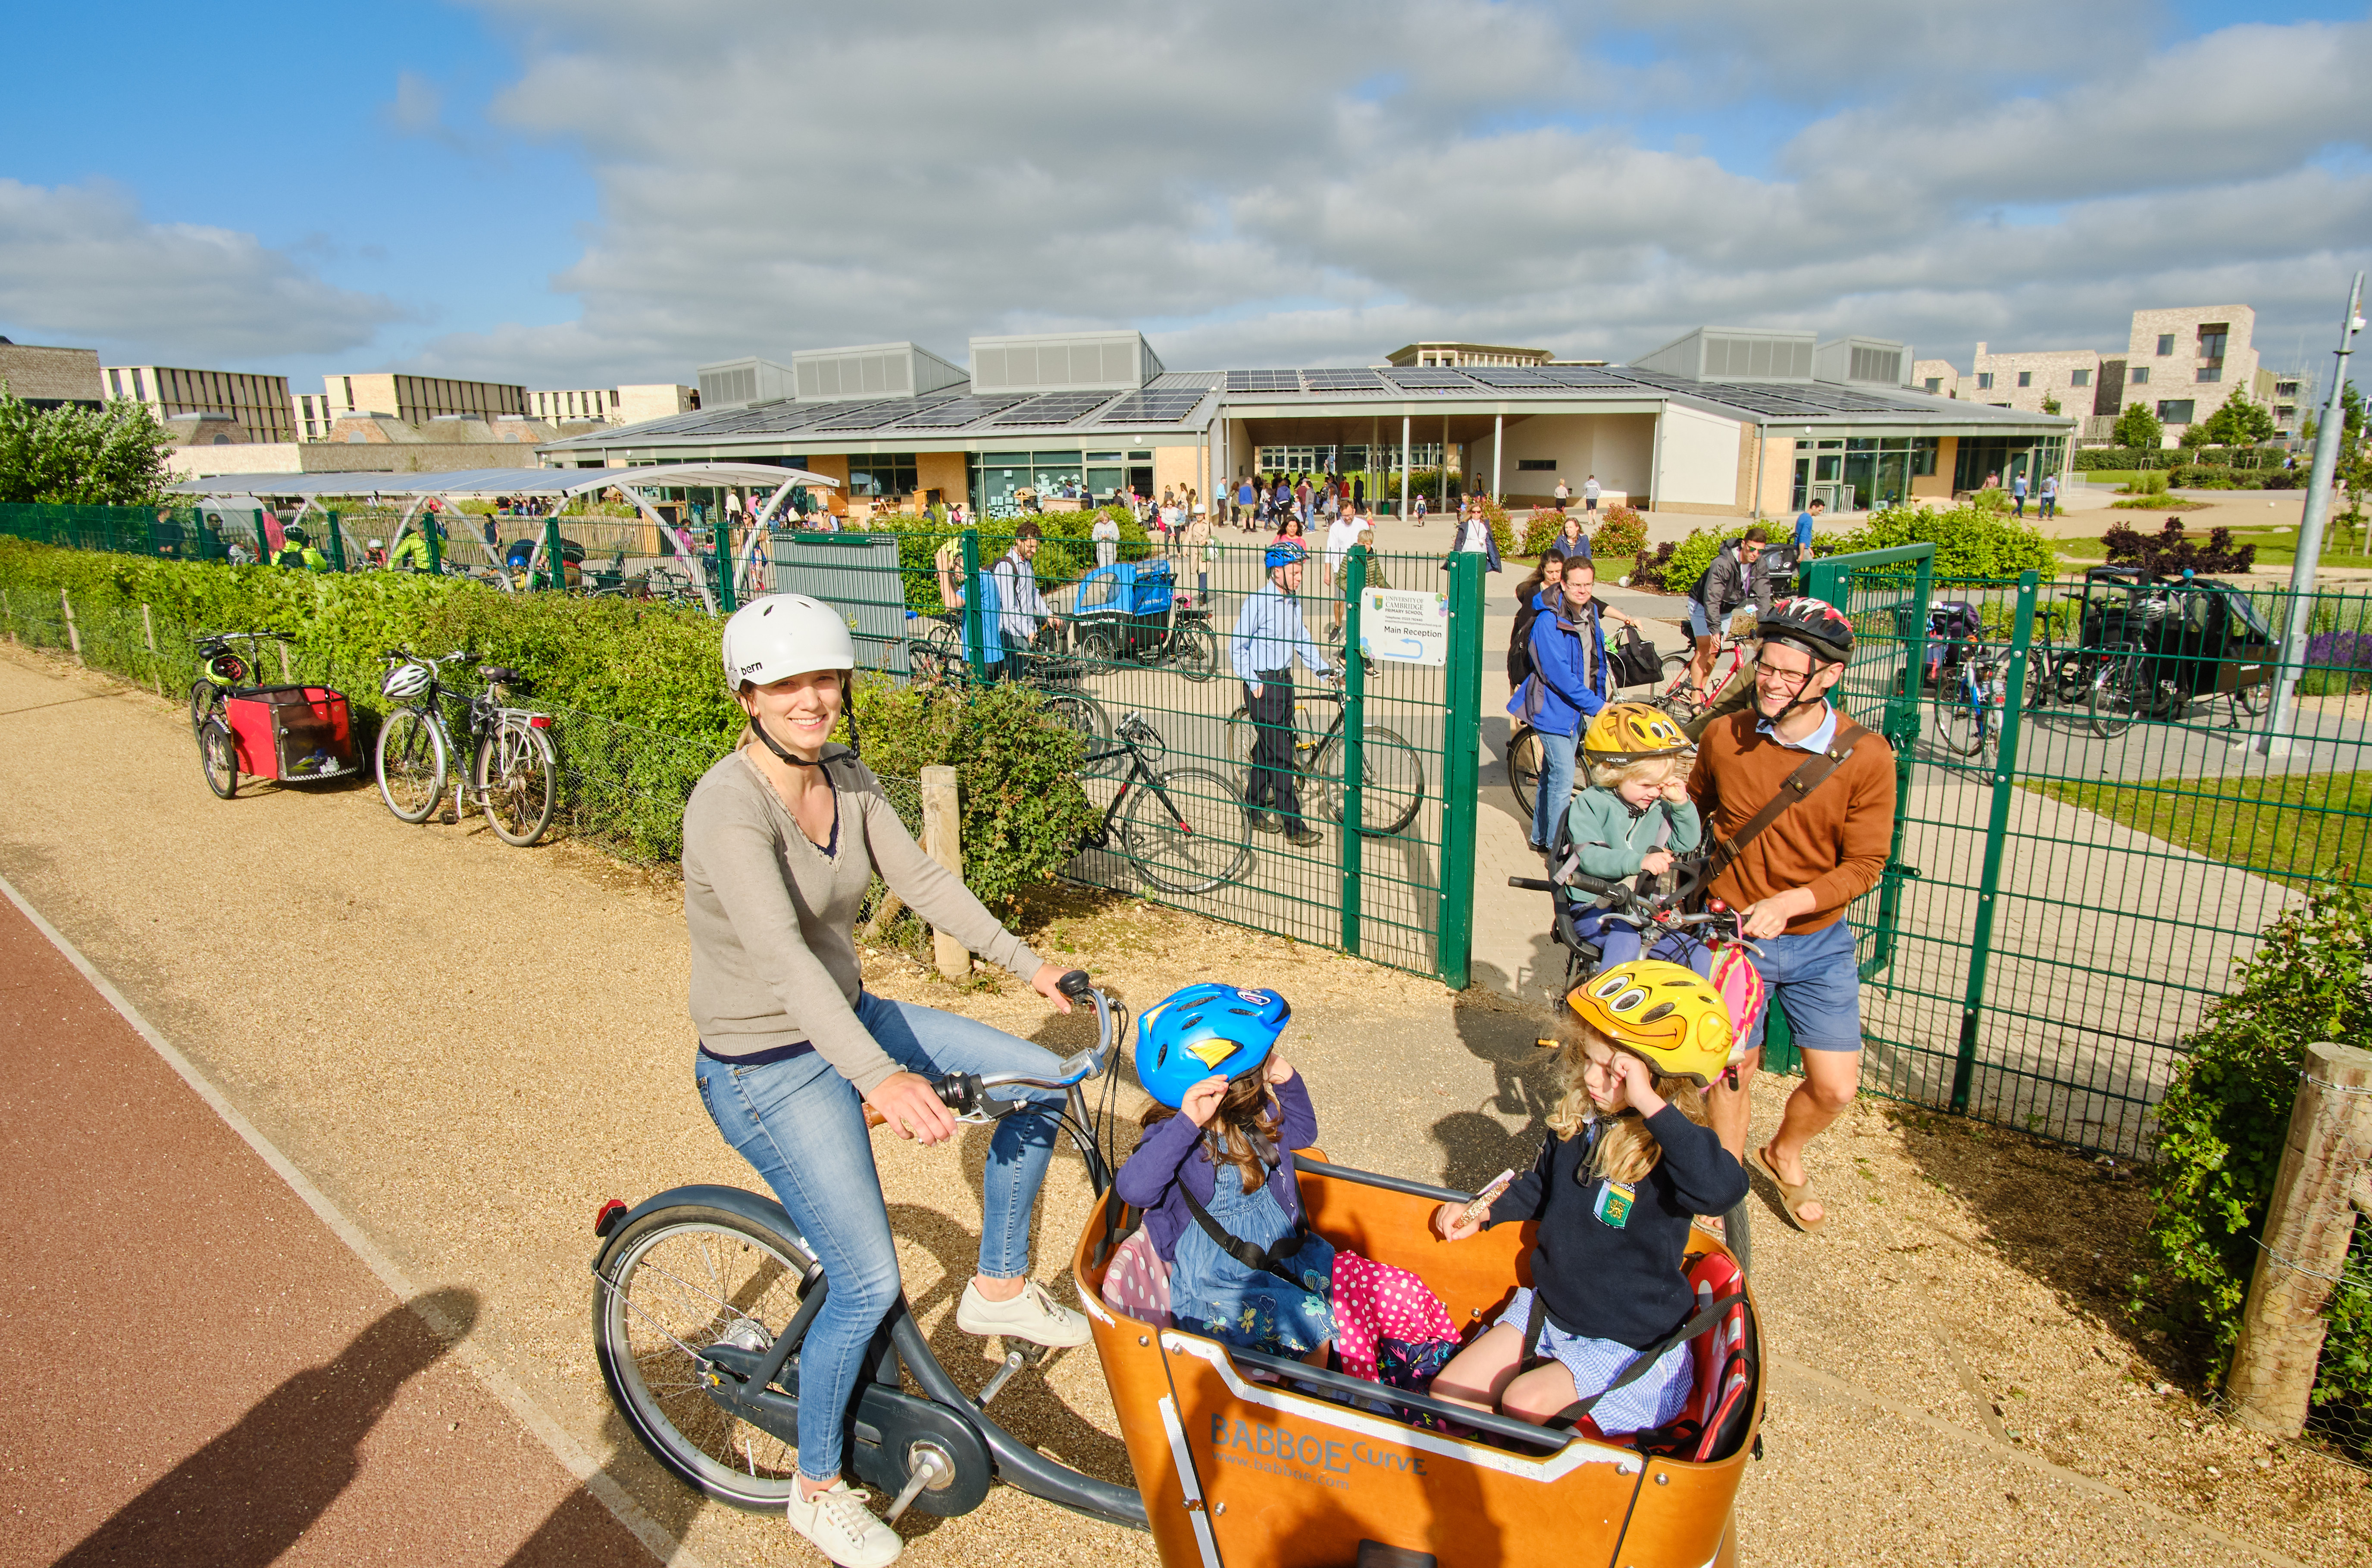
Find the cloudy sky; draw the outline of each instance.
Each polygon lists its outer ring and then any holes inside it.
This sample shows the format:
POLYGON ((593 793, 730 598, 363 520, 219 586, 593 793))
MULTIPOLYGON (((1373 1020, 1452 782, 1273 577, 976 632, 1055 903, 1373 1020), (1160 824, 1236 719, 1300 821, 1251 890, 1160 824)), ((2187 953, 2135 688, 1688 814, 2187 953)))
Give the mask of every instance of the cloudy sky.
POLYGON ((1540 344, 1574 356, 1632 357, 1705 321, 1894 336, 1966 367, 1973 346, 2122 348, 2134 307, 2246 302, 2269 362, 2326 366, 2349 273, 2372 262, 2372 18, 2364 1, 1959 0, 1367 0, 1353 5, 1126 0, 989 6, 938 0, 503 0, 373 6, 251 3, 197 13, 147 3, 42 9, 12 24, 11 133, 0 148, 0 335, 99 347, 106 358, 278 372, 313 387, 323 373, 395 367, 559 387, 691 379, 697 364, 735 354, 909 338, 960 362, 971 333, 1134 324, 1173 368, 1366 363, 1420 335, 1540 344))

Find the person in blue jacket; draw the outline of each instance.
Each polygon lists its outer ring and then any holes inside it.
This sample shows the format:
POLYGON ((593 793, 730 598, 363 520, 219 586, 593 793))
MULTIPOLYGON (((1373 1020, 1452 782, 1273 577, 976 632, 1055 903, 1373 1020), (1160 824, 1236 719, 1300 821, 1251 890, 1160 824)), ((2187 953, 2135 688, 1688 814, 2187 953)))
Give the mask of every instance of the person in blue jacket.
POLYGON ((1596 602, 1594 568, 1587 560, 1567 560, 1559 595, 1553 601, 1543 597, 1542 609, 1529 626, 1530 673, 1510 699, 1506 711, 1540 735, 1541 768, 1530 835, 1532 849, 1543 854, 1554 844, 1556 825, 1564 819, 1573 789, 1578 737, 1588 720, 1603 707, 1612 692, 1602 621, 1609 614, 1620 623, 1636 625, 1634 619, 1596 602))

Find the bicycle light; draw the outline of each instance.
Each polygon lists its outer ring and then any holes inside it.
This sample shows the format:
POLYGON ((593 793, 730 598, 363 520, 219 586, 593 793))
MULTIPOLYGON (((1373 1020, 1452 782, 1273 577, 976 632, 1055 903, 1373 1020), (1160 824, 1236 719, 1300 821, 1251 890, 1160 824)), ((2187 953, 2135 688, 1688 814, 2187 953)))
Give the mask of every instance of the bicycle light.
POLYGON ((550 715, 539 714, 529 716, 529 726, 533 729, 543 730, 551 728, 552 721, 550 715))
POLYGON ((594 1227, 597 1237, 606 1238, 627 1212, 627 1205, 621 1200, 613 1197, 606 1201, 599 1209, 594 1227))

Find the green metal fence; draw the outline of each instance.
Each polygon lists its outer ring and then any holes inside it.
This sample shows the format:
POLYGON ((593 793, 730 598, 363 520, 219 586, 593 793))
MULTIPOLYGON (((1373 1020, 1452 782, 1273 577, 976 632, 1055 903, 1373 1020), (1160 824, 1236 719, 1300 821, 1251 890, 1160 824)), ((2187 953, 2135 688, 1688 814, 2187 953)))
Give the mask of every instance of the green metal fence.
POLYGON ((1937 578, 1905 559, 1842 557, 1808 565, 1806 588, 1847 609, 1863 638, 1846 707, 1895 739, 1901 786, 1897 850, 1880 889, 1854 911, 1865 977, 1866 1086, 1883 1093, 2122 1155, 2144 1152, 2153 1136, 2149 1118, 2208 1002, 2227 991, 2234 964, 2313 877, 2334 874, 2364 883, 2372 806, 2372 598, 2320 593, 2310 610, 2316 635, 2296 667, 2283 668, 2271 643, 2290 601, 2282 588, 2192 579, 2158 583, 2103 568, 2078 577, 1982 581, 1937 578), (2299 682, 2296 707, 2277 715, 2271 694, 2285 677, 2299 682), (1862 677, 1863 663, 1901 672, 1879 682, 1862 677))
MULTIPOLYGON (((1096 806, 1114 808, 1114 832, 1068 867, 1071 878, 1466 984, 1471 927, 1482 610, 1480 559, 1360 554, 1331 563, 1315 553, 1306 564, 1297 601, 1323 660, 1346 677, 1338 691, 1296 670, 1296 791, 1315 843, 1250 830, 1243 804, 1256 734, 1229 651, 1230 633, 1248 599, 1266 583, 1265 540, 1224 529, 1205 552, 1049 536, 1024 563, 1012 533, 922 528, 894 533, 782 534, 738 577, 742 592, 803 591, 836 606, 850 621, 864 667, 959 693, 986 679, 1024 679, 1086 735, 1092 756, 1083 779, 1096 806), (1373 627, 1378 595, 1419 594, 1444 635, 1404 645, 1373 627), (1026 647, 1006 648, 1029 622, 1040 629, 1026 647), (1175 806, 1190 831, 1176 830, 1163 803, 1175 806), (1372 657, 1344 661, 1366 635, 1372 657), (1429 650, 1436 664, 1389 656, 1429 650)), ((1411 601, 1393 598, 1381 613, 1401 616, 1411 601)))

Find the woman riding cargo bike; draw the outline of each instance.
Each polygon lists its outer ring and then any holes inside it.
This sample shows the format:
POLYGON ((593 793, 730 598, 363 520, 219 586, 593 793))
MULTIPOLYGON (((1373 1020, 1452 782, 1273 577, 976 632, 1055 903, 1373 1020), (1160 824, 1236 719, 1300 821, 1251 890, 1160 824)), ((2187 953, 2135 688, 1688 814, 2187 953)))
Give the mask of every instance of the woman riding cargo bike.
MULTIPOLYGON (((738 1508, 781 1510, 836 1563, 887 1564, 900 1542, 840 1471, 894 1495, 886 1515, 969 1513, 996 1481, 1107 1522, 1151 1530, 1163 1563, 1307 1566, 1378 1560, 1398 1564, 1501 1564, 1566 1557, 1697 1564, 1735 1562, 1731 1507, 1762 1411, 1752 1305, 1719 1239, 1697 1230, 1680 1267, 1695 1312, 1677 1326, 1695 1368, 1686 1411, 1647 1433, 1603 1434, 1589 1422, 1554 1429, 1190 1331, 1168 1316, 1168 1268, 1112 1188, 1120 1151, 1110 1142, 1125 1012, 1079 973, 1057 974, 915 848, 852 749, 826 748, 854 659, 844 626, 814 601, 773 595, 727 624, 725 664, 751 725, 742 747, 705 776, 687 809, 685 866, 700 1089, 713 1119, 782 1200, 717 1185, 680 1188, 599 1214, 593 1328, 605 1382, 632 1431, 676 1476, 738 1508), (906 1302, 866 1128, 867 1105, 898 1134, 937 1144, 961 1121, 991 1122, 979 1272, 956 1312, 956 1328, 1041 1347, 1096 1341, 1135 1483, 1081 1473, 1006 1432, 991 1407, 1030 1356, 1015 1348, 978 1393, 956 1386, 906 1302), (975 1022, 865 993, 850 925, 874 871, 924 917, 1063 999, 1094 1005, 1098 1044, 1065 1061, 975 1022), (1071 1136, 1096 1199, 1070 1258, 1083 1319, 1025 1282, 1030 1212, 1057 1126, 1071 1136)), ((1312 1150, 1294 1152, 1289 1167, 1308 1230, 1424 1283, 1456 1325, 1487 1323, 1529 1279, 1525 1225, 1449 1244, 1432 1230, 1435 1208, 1475 1194, 1334 1167, 1312 1150)), ((1243 1006, 1283 1007, 1272 993, 1230 991, 1243 1006)))

